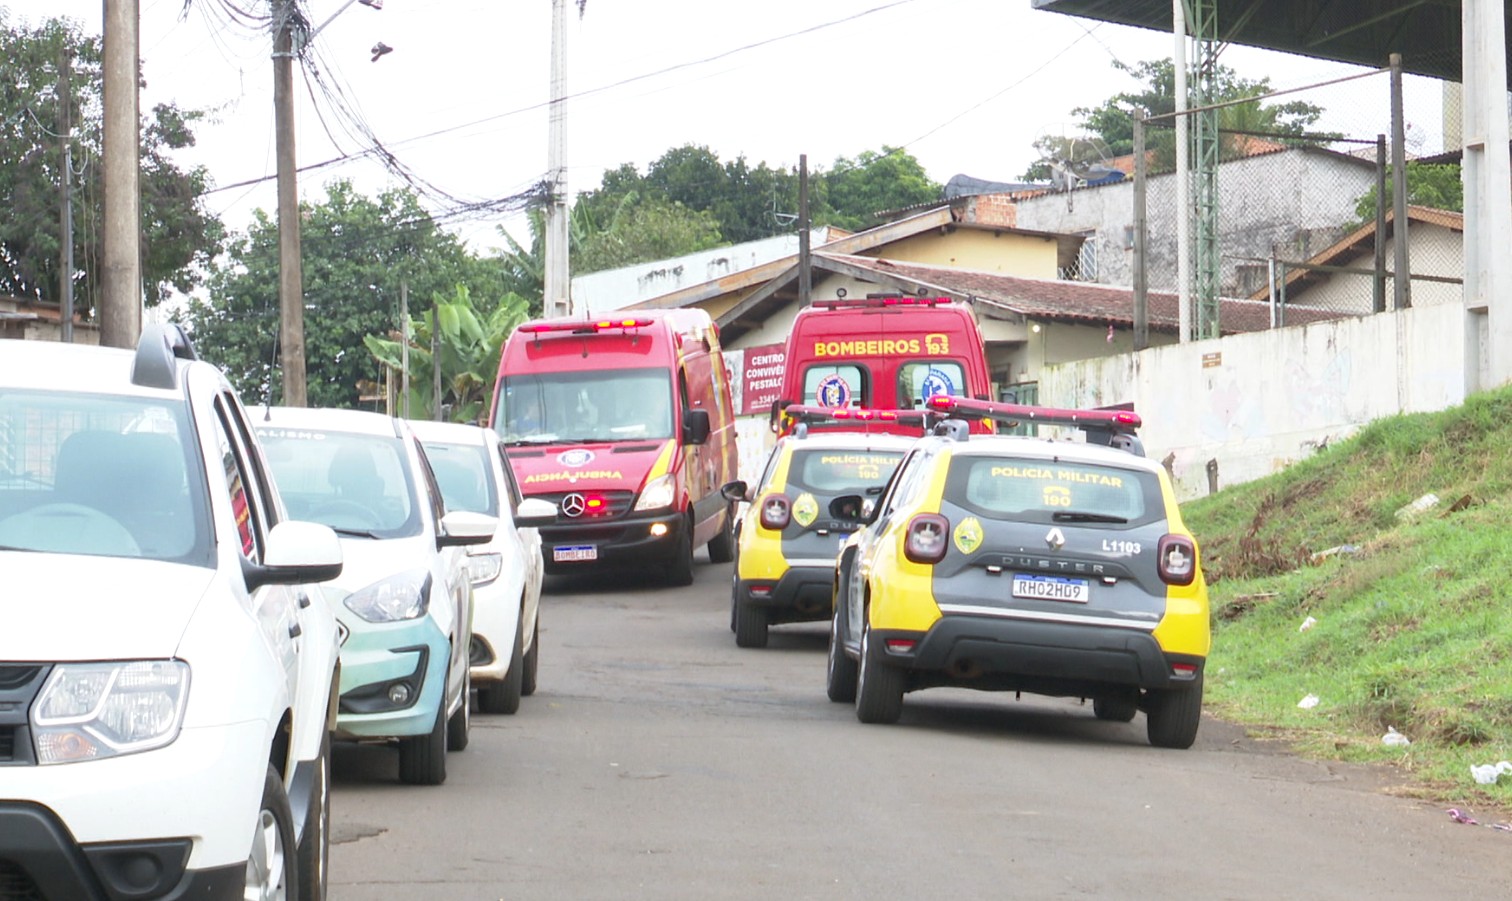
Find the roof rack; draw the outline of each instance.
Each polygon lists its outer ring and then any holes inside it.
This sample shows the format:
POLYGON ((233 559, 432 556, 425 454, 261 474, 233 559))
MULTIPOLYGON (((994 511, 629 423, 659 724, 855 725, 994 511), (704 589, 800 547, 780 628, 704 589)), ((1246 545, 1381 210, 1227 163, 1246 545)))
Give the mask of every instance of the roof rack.
POLYGON ((131 383, 145 387, 172 389, 177 387, 177 360, 199 360, 186 333, 177 323, 158 324, 150 323, 144 326, 139 339, 131 375, 131 383))
POLYGON ((872 426, 896 426, 902 424, 917 424, 922 432, 927 426, 931 411, 919 409, 897 410, 884 410, 790 404, 782 409, 782 413, 796 435, 806 435, 810 426, 844 426, 846 431, 869 431, 872 426))
POLYGON ((1035 406, 975 400, 947 395, 935 395, 925 402, 931 413, 954 419, 980 418, 1006 424, 1039 424, 1076 427, 1084 432, 1088 442, 1113 447, 1143 456, 1143 446, 1135 431, 1142 426, 1142 418, 1132 410, 1094 409, 1082 410, 1035 406))

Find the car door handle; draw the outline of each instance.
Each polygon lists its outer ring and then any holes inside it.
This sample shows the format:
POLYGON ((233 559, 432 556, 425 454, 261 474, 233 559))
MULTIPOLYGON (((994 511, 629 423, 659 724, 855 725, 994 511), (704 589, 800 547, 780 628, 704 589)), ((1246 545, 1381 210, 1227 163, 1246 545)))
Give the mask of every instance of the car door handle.
POLYGON ((302 628, 298 622, 290 624, 288 628, 289 637, 292 639, 297 638, 302 634, 302 628))
POLYGON ((297 596, 298 598, 298 604, 301 609, 310 607, 311 599, 308 593, 300 591, 297 596))

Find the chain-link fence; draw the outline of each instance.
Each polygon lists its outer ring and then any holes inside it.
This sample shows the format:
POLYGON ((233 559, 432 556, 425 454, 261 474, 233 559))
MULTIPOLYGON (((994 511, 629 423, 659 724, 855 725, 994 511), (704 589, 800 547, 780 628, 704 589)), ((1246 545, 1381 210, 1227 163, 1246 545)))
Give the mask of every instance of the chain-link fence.
POLYGON ((1198 337, 1389 310, 1402 306, 1460 301, 1463 221, 1458 159, 1459 108, 1441 82, 1414 76, 1393 103, 1393 72, 1340 67, 1339 77, 1297 86, 1283 86, 1261 99, 1211 105, 1185 113, 1188 176, 1183 184, 1177 174, 1177 115, 1143 119, 1144 167, 1135 155, 1101 161, 1093 169, 1110 177, 1066 184, 1061 190, 1019 199, 1019 226, 1084 236, 1081 253, 1061 277, 1138 288, 1141 271, 1151 302, 1152 321, 1170 317, 1185 281, 1190 333, 1198 337), (1397 184, 1404 181, 1406 203, 1396 205, 1397 184), (1394 151, 1407 161, 1398 180, 1394 151), (1187 255, 1177 252, 1185 232, 1187 255), (1407 274, 1398 290, 1397 271, 1407 274))

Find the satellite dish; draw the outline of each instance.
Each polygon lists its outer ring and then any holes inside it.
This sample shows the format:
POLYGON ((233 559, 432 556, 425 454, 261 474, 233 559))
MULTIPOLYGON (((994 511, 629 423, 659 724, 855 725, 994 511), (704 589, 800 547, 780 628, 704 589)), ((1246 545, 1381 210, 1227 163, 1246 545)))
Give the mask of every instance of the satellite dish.
POLYGON ((1051 171, 1052 181, 1058 190, 1067 192, 1094 183, 1123 178, 1123 172, 1111 165, 1112 155, 1106 142, 1100 137, 1089 135, 1068 135, 1046 134, 1034 142, 1040 151, 1042 160, 1051 171))

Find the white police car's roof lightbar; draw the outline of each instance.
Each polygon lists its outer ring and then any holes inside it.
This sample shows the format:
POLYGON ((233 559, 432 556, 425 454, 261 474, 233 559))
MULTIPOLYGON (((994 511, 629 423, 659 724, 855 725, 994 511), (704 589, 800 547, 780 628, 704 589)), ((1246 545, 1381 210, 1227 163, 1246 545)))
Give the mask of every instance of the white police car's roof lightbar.
POLYGON ((1003 403, 962 398, 949 395, 935 395, 926 402, 929 410, 946 416, 990 419, 999 422, 1006 422, 1072 426, 1080 428, 1132 432, 1142 426, 1142 419, 1137 413, 1127 410, 1078 410, 1003 403))

